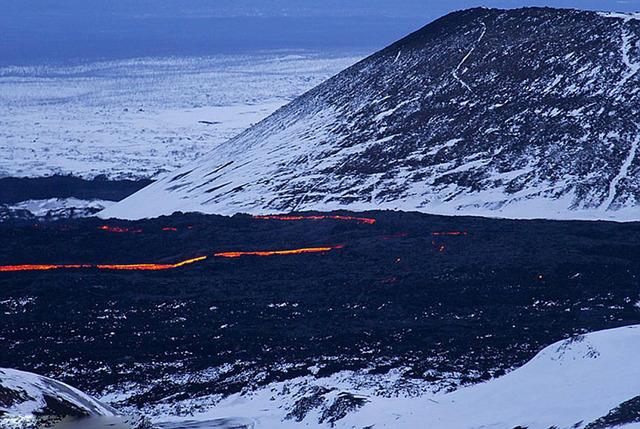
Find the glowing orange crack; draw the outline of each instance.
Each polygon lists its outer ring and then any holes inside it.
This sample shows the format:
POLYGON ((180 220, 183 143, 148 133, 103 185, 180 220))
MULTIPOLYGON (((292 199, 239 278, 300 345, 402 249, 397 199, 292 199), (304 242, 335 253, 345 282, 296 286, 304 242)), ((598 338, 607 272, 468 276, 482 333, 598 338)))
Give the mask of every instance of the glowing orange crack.
POLYGON ((113 270, 164 270, 178 267, 204 260, 208 257, 206 256, 190 259, 174 264, 99 264, 95 265, 87 264, 70 264, 48 265, 36 265, 32 264, 22 265, 18 265, 0 266, 0 272, 21 271, 34 271, 58 269, 85 268, 93 268, 113 270))
MULTIPOLYGON (((139 270, 150 271, 165 270, 179 267, 207 259, 207 256, 203 256, 186 260, 173 264, 55 264, 41 265, 33 264, 0 266, 0 272, 29 271, 38 271, 60 269, 87 268, 93 268, 109 270, 139 270)), ((233 252, 225 252, 215 253, 213 257, 220 257, 233 258, 248 255, 264 256, 297 254, 323 252, 339 249, 344 247, 342 244, 337 246, 329 247, 304 248, 288 250, 233 252)))
POLYGON ((464 231, 454 231, 452 232, 432 232, 431 235, 436 235, 434 236, 443 235, 467 235, 468 233, 464 231))
POLYGON ((240 251, 232 252, 222 252, 214 254, 215 257, 219 257, 234 258, 247 255, 265 256, 280 255, 298 254, 307 253, 326 252, 331 250, 343 248, 345 246, 339 245, 340 246, 327 247, 305 248, 286 250, 264 251, 250 251, 244 252, 240 251))
POLYGON ((44 265, 27 264, 23 265, 18 265, 0 266, 0 271, 24 271, 47 270, 63 268, 88 268, 93 266, 91 265, 70 264, 66 265, 44 265))
POLYGON ((268 216, 251 216, 255 219, 272 220, 314 220, 333 219, 353 221, 366 223, 371 224, 375 223, 375 219, 357 217, 334 215, 308 216, 296 216, 274 215, 270 215, 268 216))
POLYGON ((100 269, 127 270, 163 270, 168 269, 175 268, 196 262, 204 260, 208 257, 207 256, 199 257, 187 260, 174 264, 127 264, 123 265, 115 264, 100 264, 94 266, 100 269))
POLYGON ((125 233, 123 232, 140 233, 143 231, 139 229, 135 230, 131 228, 125 228, 116 226, 112 226, 104 225, 98 228, 98 229, 110 232, 125 233))

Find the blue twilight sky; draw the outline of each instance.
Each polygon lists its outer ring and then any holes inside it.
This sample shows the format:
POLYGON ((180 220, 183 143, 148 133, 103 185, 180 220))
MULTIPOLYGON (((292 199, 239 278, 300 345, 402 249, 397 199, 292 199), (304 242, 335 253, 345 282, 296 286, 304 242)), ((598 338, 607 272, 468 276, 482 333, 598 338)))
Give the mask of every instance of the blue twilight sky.
POLYGON ((630 12, 640 11, 640 0, 563 0, 547 1, 505 0, 466 1, 458 0, 140 0, 0 0, 0 65, 52 62, 68 62, 148 56, 186 56, 288 49, 319 49, 329 51, 364 49, 372 52, 387 45, 449 12, 476 6, 507 8, 527 6, 544 6, 630 12))

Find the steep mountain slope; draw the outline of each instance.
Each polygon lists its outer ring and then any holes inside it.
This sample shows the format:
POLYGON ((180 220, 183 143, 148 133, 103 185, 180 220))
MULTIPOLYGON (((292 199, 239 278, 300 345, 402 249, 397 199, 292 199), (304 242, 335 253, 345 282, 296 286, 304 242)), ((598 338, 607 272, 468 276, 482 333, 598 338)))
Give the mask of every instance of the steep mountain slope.
POLYGON ((483 428, 526 428, 533 429, 566 428, 601 429, 613 427, 640 427, 640 368, 635 363, 640 352, 640 327, 636 325, 573 337, 546 347, 524 366, 499 378, 447 393, 443 392, 417 397, 383 397, 363 388, 348 387, 348 377, 316 380, 314 389, 304 378, 285 383, 275 383, 250 395, 234 395, 217 404, 213 409, 194 418, 203 422, 202 426, 195 424, 191 427, 209 427, 205 423, 235 416, 236 422, 245 419, 262 428, 286 428, 328 426, 340 428, 359 428, 363 427, 456 429, 483 428), (333 420, 327 418, 327 411, 334 411, 333 420))
POLYGON ((181 211, 196 211, 225 214, 240 212, 258 213, 309 210, 389 208, 444 214, 479 214, 502 217, 522 217, 640 219, 640 163, 638 159, 640 132, 637 120, 639 107, 640 23, 634 16, 541 8, 528 8, 515 10, 471 9, 446 16, 351 67, 275 112, 268 118, 229 141, 218 145, 207 155, 103 212, 104 217, 141 218, 181 211))

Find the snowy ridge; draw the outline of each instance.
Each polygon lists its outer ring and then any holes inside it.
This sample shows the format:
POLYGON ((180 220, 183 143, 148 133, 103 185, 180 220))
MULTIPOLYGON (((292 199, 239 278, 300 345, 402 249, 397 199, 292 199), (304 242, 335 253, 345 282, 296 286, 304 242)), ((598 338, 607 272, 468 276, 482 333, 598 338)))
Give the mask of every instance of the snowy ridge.
POLYGON ((102 212, 101 216, 135 219, 189 211, 224 214, 243 212, 256 214, 289 212, 293 210, 413 210, 435 214, 525 218, 640 220, 640 165, 633 143, 639 135, 634 115, 640 111, 638 74, 640 21, 611 19, 595 12, 541 8, 528 8, 515 10, 475 9, 449 14, 333 77, 229 141, 216 144, 208 154, 102 212))
POLYGON ((46 409, 51 407, 53 402, 62 407, 74 412, 75 415, 111 416, 117 415, 115 410, 78 390, 68 385, 50 378, 12 369, 0 368, 0 423, 2 423, 1 418, 23 417, 35 414, 47 414, 46 409))
POLYGON ((358 428, 364 427, 399 428, 426 427, 436 429, 503 428, 526 427, 530 429, 566 428, 589 429, 612 427, 638 427, 640 422, 640 366, 635 364, 640 351, 640 326, 635 325, 578 336, 548 346, 522 367, 499 378, 449 393, 443 392, 412 397, 404 396, 385 397, 367 388, 353 389, 345 375, 312 381, 309 377, 271 385, 255 392, 233 395, 219 402, 208 411, 187 417, 155 417, 163 428, 187 419, 194 427, 214 427, 213 422, 225 420, 242 423, 246 427, 276 428, 317 427, 358 428))

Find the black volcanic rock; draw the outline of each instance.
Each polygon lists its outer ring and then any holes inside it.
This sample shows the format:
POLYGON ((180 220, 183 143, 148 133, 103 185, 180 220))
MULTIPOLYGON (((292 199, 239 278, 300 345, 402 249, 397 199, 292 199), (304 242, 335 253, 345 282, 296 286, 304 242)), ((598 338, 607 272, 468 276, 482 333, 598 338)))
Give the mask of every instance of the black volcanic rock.
POLYGON ((543 8, 527 8, 514 10, 472 9, 447 15, 353 66, 300 97, 235 138, 213 148, 208 155, 148 187, 102 213, 106 217, 138 218, 170 213, 177 210, 228 214, 238 212, 286 212, 294 210, 366 209, 386 208, 448 214, 478 214, 509 217, 603 218, 623 220, 640 218, 640 165, 637 155, 640 132, 638 127, 640 48, 640 21, 625 15, 543 8))

